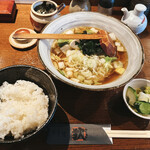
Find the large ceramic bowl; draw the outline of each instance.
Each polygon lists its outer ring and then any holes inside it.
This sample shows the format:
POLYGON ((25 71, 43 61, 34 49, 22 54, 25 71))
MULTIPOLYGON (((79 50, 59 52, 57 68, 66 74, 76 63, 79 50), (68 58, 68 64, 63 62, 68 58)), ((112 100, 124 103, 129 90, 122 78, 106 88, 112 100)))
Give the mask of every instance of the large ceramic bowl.
POLYGON ((50 57, 51 46, 54 40, 40 40, 38 44, 38 52, 41 59, 45 67, 53 76, 62 81, 70 85, 80 88, 90 90, 99 91, 117 88, 124 85, 126 83, 137 75, 140 71, 142 67, 144 60, 144 55, 142 46, 139 40, 135 34, 125 25, 115 18, 106 16, 99 13, 89 12, 75 12, 77 13, 73 13, 62 16, 46 26, 42 33, 54 33, 56 34, 61 33, 67 29, 79 26, 90 26, 103 29, 107 31, 108 32, 114 32, 117 37, 123 44, 126 47, 128 55, 128 65, 126 70, 122 76, 116 80, 112 82, 106 84, 100 85, 87 85, 74 82, 68 79, 62 75, 57 71, 53 65, 51 60, 50 57))
POLYGON ((150 80, 139 78, 138 79, 134 79, 129 82, 129 83, 125 85, 123 92, 123 95, 124 101, 129 110, 135 115, 141 118, 150 120, 150 115, 143 115, 134 111, 134 108, 133 110, 127 101, 127 97, 126 96, 127 90, 129 86, 133 88, 134 89, 142 88, 148 86, 150 87, 150 80))
POLYGON ((0 143, 10 143, 19 142, 29 138, 36 134, 44 128, 49 123, 52 118, 54 114, 57 103, 57 92, 52 80, 51 79, 48 74, 47 74, 43 71, 37 68, 31 66, 21 65, 17 65, 8 67, 5 68, 0 70, 0 86, 2 85, 4 81, 8 81, 6 82, 13 84, 18 80, 24 80, 32 82, 39 86, 39 87, 43 89, 44 93, 48 96, 49 100, 48 117, 44 124, 39 128, 31 132, 24 135, 24 137, 16 139, 10 136, 4 139, 0 139, 0 143))

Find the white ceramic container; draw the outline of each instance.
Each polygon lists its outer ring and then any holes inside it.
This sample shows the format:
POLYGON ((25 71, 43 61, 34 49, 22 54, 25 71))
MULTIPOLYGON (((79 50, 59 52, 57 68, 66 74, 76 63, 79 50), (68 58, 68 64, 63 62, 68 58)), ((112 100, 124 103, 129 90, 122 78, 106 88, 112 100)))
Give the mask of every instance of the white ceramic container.
POLYGON ((135 79, 131 80, 128 84, 126 84, 125 88, 124 86, 123 95, 124 101, 129 110, 135 115, 141 118, 145 119, 149 119, 150 121, 150 115, 145 116, 135 112, 128 103, 126 97, 127 88, 130 86, 135 89, 144 87, 149 86, 150 86, 150 81, 145 79, 139 78, 140 79, 135 79))
POLYGON ((121 21, 127 25, 132 29, 135 34, 139 34, 143 32, 147 26, 147 18, 144 14, 144 13, 146 10, 147 9, 145 5, 141 4, 137 4, 134 9, 135 10, 128 11, 125 7, 120 10, 122 10, 124 14, 122 18, 121 17, 121 21))
POLYGON ((100 85, 87 85, 79 83, 77 83, 68 79, 59 73, 55 68, 50 58, 50 56, 51 46, 54 40, 53 39, 49 40, 40 40, 38 44, 38 50, 39 56, 43 64, 48 71, 55 77, 63 82, 67 83, 68 84, 79 88, 88 90, 99 91, 118 88, 124 85, 137 75, 140 72, 143 65, 144 59, 144 54, 142 46, 139 40, 136 35, 132 32, 130 28, 129 28, 118 20, 112 17, 109 17, 105 15, 99 13, 93 12, 74 12, 76 13, 71 13, 60 17, 46 26, 43 31, 42 33, 55 33, 55 34, 64 32, 66 29, 73 28, 79 26, 89 26, 103 29, 109 32, 113 32, 126 48, 128 55, 128 65, 124 73, 121 77, 114 81, 106 84, 100 85))
POLYGON ((57 18, 60 17, 60 13, 59 12, 66 6, 64 5, 66 4, 62 3, 58 6, 54 1, 48 0, 39 0, 35 2, 31 5, 30 19, 31 23, 36 31, 39 32, 44 28, 44 26, 52 21, 57 18), (51 13, 43 14, 41 14, 35 11, 35 8, 43 3, 44 1, 47 2, 48 2, 54 5, 55 7, 55 11, 51 13))

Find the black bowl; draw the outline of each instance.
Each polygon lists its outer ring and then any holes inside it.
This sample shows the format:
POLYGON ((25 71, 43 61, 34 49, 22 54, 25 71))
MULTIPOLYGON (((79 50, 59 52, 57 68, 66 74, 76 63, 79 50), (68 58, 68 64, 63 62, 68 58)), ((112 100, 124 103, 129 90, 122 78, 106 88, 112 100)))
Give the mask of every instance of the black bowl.
POLYGON ((54 84, 52 80, 49 76, 48 74, 47 74, 43 71, 37 68, 31 66, 21 65, 17 65, 8 67, 5 68, 0 70, 0 87, 4 81, 8 81, 6 82, 13 84, 18 80, 23 80, 30 81, 36 84, 43 89, 44 92, 47 96, 48 94, 49 102, 49 106, 48 113, 49 115, 46 121, 41 127, 34 131, 25 135, 24 136, 23 138, 15 139, 13 137, 9 136, 4 139, 5 140, 0 139, 0 143, 13 143, 21 141, 27 139, 32 136, 34 135, 42 129, 49 123, 52 118, 54 114, 57 103, 57 92, 54 84))

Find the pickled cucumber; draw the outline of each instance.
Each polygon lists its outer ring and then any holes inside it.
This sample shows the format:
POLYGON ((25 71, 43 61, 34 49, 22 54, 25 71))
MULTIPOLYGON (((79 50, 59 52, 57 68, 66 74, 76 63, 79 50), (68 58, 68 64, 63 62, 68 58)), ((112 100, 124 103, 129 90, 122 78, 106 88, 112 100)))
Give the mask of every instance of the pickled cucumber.
POLYGON ((136 101, 134 104, 135 108, 141 113, 144 115, 149 115, 150 113, 150 103, 142 101, 136 101))
POLYGON ((128 100, 128 103, 132 106, 134 106, 134 103, 137 101, 138 97, 136 92, 133 88, 129 86, 127 90, 126 96, 128 100))

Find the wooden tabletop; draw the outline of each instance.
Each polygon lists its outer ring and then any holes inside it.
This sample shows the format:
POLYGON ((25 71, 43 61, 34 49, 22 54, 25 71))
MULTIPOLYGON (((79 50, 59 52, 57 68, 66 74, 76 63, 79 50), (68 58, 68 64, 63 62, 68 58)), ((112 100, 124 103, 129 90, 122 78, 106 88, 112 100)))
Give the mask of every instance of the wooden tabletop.
MULTIPOLYGON (((61 82, 57 80, 52 77, 57 89, 58 93, 58 97, 59 103, 55 114, 51 122, 64 123, 81 123, 104 124, 111 124, 112 129, 121 130, 146 130, 149 122, 148 120, 141 119, 137 117, 130 112, 125 105, 122 97, 122 93, 123 87, 116 90, 105 92, 92 92, 79 89, 72 87, 61 82)), ((38 56, 37 50, 36 46, 28 49, 27 51, 22 50, 18 50, 12 47, 9 43, 8 39, 10 34, 15 30, 22 27, 33 29, 33 28, 30 22, 30 5, 17 4, 17 9, 18 9, 16 18, 15 23, 0 23, 0 69, 8 66, 21 64, 24 65, 29 65, 37 67, 43 70, 45 70, 38 56)), ((20 143, 12 144, 4 144, 0 145, 0 150, 18 150, 34 150, 32 149, 41 150, 39 149, 48 150, 55 150, 59 149, 64 150, 74 150, 79 149, 83 150, 92 149, 92 150, 107 149, 146 149, 144 150, 150 149, 150 139, 113 139, 113 145, 66 145, 54 146, 46 144, 47 132, 46 128, 44 131, 32 138, 26 141, 20 143)), ((142 70, 137 77, 145 78, 150 80, 150 41, 150 27, 149 23, 146 29, 139 37, 144 49, 146 57, 144 65, 142 70)), ((120 19, 122 14, 120 12, 116 9, 114 16, 120 19), (118 16, 118 12, 121 14, 118 16)), ((61 15, 68 13, 68 6, 62 11, 61 15)), ((91 11, 97 11, 97 6, 93 6, 91 11)))

